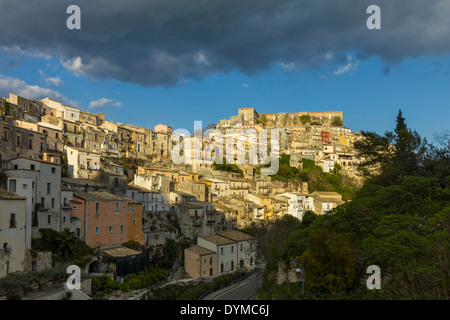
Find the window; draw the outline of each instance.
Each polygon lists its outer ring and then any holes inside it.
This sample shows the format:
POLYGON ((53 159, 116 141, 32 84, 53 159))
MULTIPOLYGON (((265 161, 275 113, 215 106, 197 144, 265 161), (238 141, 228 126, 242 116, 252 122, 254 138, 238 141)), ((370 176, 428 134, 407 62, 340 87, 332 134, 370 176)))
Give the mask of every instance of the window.
POLYGON ((222 246, 221 250, 221 254, 224 254, 224 250, 222 246))
POLYGON ((30 170, 35 170, 35 165, 33 164, 31 165, 30 166, 30 170))
POLYGON ((95 213, 98 214, 99 214, 99 207, 100 203, 96 203, 95 206, 95 213))
POLYGON ((15 179, 10 179, 9 182, 9 191, 14 193, 17 192, 17 180, 15 179))
POLYGON ((32 149, 33 141, 32 139, 29 139, 29 149, 31 150, 32 149))
POLYGON ((113 229, 113 226, 109 226, 108 228, 108 232, 111 233, 112 233, 113 229))
POLYGON ((120 227, 120 232, 123 232, 124 231, 124 227, 122 224, 120 227))
POLYGON ((99 234, 99 228, 97 225, 95 228, 95 234, 99 234))
POLYGON ((17 137, 17 147, 20 147, 20 140, 21 142, 20 138, 22 137, 18 136, 17 137))
POLYGON ((119 211, 120 210, 119 207, 119 202, 116 202, 115 205, 115 211, 119 211))
POLYGON ((135 225, 136 225, 136 219, 133 219, 132 223, 135 225))
POLYGON ((233 254, 234 250, 234 246, 231 246, 231 251, 233 254))
POLYGON ((51 173, 54 173, 52 174, 56 173, 56 168, 54 167, 51 168, 51 173))
POLYGON ((213 259, 214 258, 210 257, 210 265, 214 264, 213 263, 213 259))
POLYGON ((51 207, 54 208, 55 206, 55 200, 53 197, 51 200, 51 207))
POLYGON ((16 217, 15 213, 11 213, 10 216, 9 228, 16 228, 16 217))
POLYGON ((40 144, 40 151, 43 152, 44 150, 44 144, 42 141, 40 144))
POLYGON ((133 204, 131 204, 131 213, 133 213, 134 215, 135 211, 135 205, 133 204))
POLYGON ((241 244, 240 246, 240 250, 242 253, 243 249, 243 244, 241 244))
POLYGON ((47 183, 47 194, 50 194, 51 192, 51 183, 47 183))
POLYGON ((51 223, 51 215, 48 215, 47 218, 48 225, 49 224, 51 223))

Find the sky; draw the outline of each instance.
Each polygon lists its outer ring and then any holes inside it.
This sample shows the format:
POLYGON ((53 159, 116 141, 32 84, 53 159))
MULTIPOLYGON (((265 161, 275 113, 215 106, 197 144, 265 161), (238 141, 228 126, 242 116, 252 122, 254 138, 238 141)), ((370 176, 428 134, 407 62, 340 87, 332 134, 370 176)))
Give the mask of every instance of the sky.
POLYGON ((202 121, 204 126, 237 114, 237 108, 252 107, 259 113, 338 110, 344 112, 344 125, 355 131, 374 131, 381 134, 394 128, 396 114, 401 108, 408 126, 432 142, 434 135, 448 130, 450 103, 450 2, 446 0, 257 0, 151 0, 147 1, 133 0, 58 1, 50 0, 0 0, 0 96, 7 97, 10 92, 31 99, 51 98, 93 113, 103 112, 107 120, 137 125, 151 129, 160 122, 177 129, 194 130, 194 121, 202 121), (74 16, 66 9, 75 2, 80 9, 80 29, 69 29, 66 21, 74 16), (380 7, 380 29, 369 29, 366 23, 373 13, 366 10, 371 4, 380 7))

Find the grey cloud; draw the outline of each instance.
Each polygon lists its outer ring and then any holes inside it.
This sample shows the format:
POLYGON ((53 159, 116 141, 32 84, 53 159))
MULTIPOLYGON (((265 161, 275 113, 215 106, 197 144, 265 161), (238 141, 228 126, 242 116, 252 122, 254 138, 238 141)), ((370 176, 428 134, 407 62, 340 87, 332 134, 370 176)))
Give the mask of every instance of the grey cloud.
POLYGON ((377 1, 345 0, 334 1, 318 0, 217 0, 197 0, 191 1, 173 0, 135 1, 101 0, 94 1, 80 0, 76 2, 82 10, 81 30, 69 30, 65 27, 67 18, 66 9, 72 1, 32 0, 0 1, 0 12, 9 13, 2 16, 2 23, 9 28, 0 28, 0 42, 4 47, 19 48, 23 51, 40 52, 44 57, 50 55, 58 57, 64 66, 76 74, 96 78, 113 78, 146 86, 155 85, 175 85, 186 79, 197 79, 213 73, 226 73, 236 69, 247 74, 254 74, 275 65, 294 66, 296 70, 326 67, 332 69, 345 63, 348 52, 353 52, 358 62, 377 55, 388 66, 411 56, 448 54, 450 50, 450 3, 446 0, 381 0, 377 1), (371 3, 381 7, 381 30, 368 30, 366 26, 367 8, 371 3))

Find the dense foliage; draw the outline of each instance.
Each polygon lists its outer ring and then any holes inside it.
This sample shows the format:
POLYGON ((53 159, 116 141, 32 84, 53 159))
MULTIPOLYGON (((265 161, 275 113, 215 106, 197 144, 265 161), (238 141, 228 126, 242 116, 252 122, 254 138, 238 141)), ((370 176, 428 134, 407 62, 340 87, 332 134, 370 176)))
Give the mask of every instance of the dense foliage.
POLYGON ((61 232, 58 232, 49 228, 41 228, 39 230, 42 238, 32 238, 32 254, 33 254, 39 251, 51 251, 55 261, 63 263, 70 262, 74 264, 82 266, 89 261, 93 254, 93 250, 83 241, 77 238, 75 234, 67 229, 61 232))
POLYGON ((243 171, 235 164, 227 164, 226 162, 226 158, 223 158, 222 164, 214 162, 213 165, 213 169, 232 173, 238 173, 242 178, 243 176, 243 171))
POLYGON ((265 257, 269 262, 260 296, 267 299, 299 299, 300 286, 292 284, 276 285, 275 278, 277 269, 273 267, 278 258, 288 263, 297 260, 305 271, 306 299, 448 299, 450 284, 449 256, 450 250, 450 168, 449 164, 450 152, 449 133, 444 133, 438 137, 439 146, 430 145, 414 131, 409 129, 400 111, 395 130, 382 136, 364 131, 365 140, 357 147, 367 160, 365 164, 380 165, 380 172, 367 180, 362 188, 358 190, 352 200, 324 215, 316 216, 311 213, 305 216, 302 222, 293 223, 293 232, 285 229, 282 238, 286 239, 276 247, 281 253, 268 253, 265 257), (381 290, 370 290, 366 289, 367 269, 371 265, 378 265, 381 270, 381 290))
MULTIPOLYGON (((358 187, 353 179, 340 173, 341 167, 337 163, 333 172, 325 173, 321 167, 317 166, 313 160, 302 158, 302 169, 290 165, 290 155, 282 154, 279 160, 279 168, 277 173, 271 176, 271 180, 285 182, 295 180, 308 182, 308 188, 310 193, 317 191, 335 191, 342 195, 342 199, 345 201, 352 199, 358 187)), ((256 173, 260 174, 260 169, 256 169, 256 173)), ((270 164, 264 166, 269 168, 270 164)))
POLYGON ((128 274, 121 283, 119 280, 112 280, 108 275, 104 275, 92 278, 92 294, 94 299, 103 299, 106 294, 110 294, 114 292, 117 294, 120 292, 126 294, 132 290, 136 290, 140 288, 153 285, 168 278, 170 274, 170 271, 166 269, 150 267, 140 271, 138 274, 128 274))

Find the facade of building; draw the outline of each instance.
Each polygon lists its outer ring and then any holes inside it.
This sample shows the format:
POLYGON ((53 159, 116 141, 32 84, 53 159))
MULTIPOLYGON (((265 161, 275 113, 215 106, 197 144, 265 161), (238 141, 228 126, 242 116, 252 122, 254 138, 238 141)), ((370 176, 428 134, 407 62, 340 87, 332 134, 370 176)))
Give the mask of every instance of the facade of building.
POLYGON ((143 241, 142 226, 142 206, 131 199, 126 197, 117 196, 107 192, 94 191, 88 192, 82 192, 78 191, 73 193, 73 198, 70 202, 71 206, 71 231, 76 233, 89 246, 102 248, 119 246, 125 243, 129 240, 143 241), (134 213, 132 213, 132 204, 134 204, 134 213), (136 219, 136 223, 132 222, 136 219), (139 224, 137 220, 140 220, 139 224))
POLYGON ((203 277, 218 274, 222 274, 239 270, 247 269, 251 269, 256 261, 256 253, 257 243, 255 239, 248 235, 236 230, 227 230, 206 236, 197 238, 197 245, 187 249, 188 256, 185 260, 186 269, 192 277, 203 277), (214 254, 216 266, 211 266, 211 263, 214 263, 214 254), (208 275, 208 269, 213 273, 208 275), (202 257, 199 252, 206 256, 202 257), (207 258, 210 258, 209 262, 207 258))
POLYGON ((184 250, 185 262, 185 270, 188 275, 193 278, 198 278, 209 277, 217 274, 216 252, 213 251, 198 245, 196 245, 191 247, 184 250))
POLYGON ((26 243, 26 198, 0 188, 0 273, 0 278, 5 276, 10 273, 24 271, 25 257, 27 248, 26 243))
POLYGON ((23 187, 22 179, 27 179, 31 180, 31 186, 26 186, 32 190, 31 203, 33 217, 33 221, 32 225, 36 230, 40 228, 50 228, 57 231, 61 231, 70 226, 69 216, 63 216, 61 209, 61 170, 62 168, 60 164, 52 163, 41 160, 29 158, 18 158, 12 159, 8 162, 8 169, 4 171, 9 179, 9 188, 12 184, 16 184, 18 190, 23 187), (17 179, 15 183, 13 181, 17 179))

